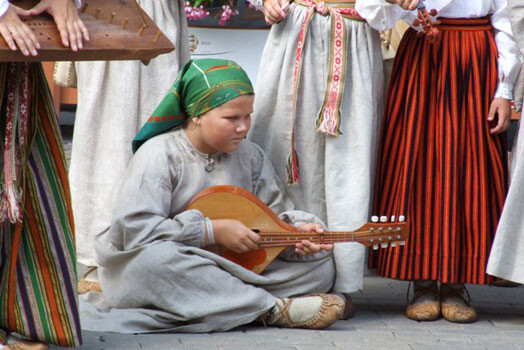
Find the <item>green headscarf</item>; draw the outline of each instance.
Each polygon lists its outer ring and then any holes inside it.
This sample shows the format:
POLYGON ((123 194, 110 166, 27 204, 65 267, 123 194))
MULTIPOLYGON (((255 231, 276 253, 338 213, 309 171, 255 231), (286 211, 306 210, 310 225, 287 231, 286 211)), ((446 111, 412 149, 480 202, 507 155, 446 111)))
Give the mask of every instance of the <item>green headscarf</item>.
POLYGON ((252 85, 245 71, 234 61, 220 59, 195 59, 186 63, 181 70, 170 91, 154 111, 152 115, 133 140, 132 147, 134 152, 148 139, 166 132, 177 126, 183 125, 187 118, 194 118, 235 98, 244 95, 250 95, 254 93, 252 85))

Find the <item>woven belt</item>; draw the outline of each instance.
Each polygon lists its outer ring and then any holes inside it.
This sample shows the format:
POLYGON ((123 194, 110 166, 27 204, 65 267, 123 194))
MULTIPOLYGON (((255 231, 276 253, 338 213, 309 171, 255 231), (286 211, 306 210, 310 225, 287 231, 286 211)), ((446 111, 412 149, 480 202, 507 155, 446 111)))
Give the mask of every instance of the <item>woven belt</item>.
POLYGON ((490 16, 485 16, 487 17, 469 19, 463 18, 437 18, 441 22, 438 26, 438 29, 444 31, 452 31, 456 30, 465 31, 480 31, 491 30, 493 29, 490 20, 490 16))
POLYGON ((355 1, 344 1, 330 0, 326 1, 304 0, 298 0, 297 5, 307 7, 307 13, 300 32, 295 58, 293 88, 293 99, 291 152, 288 158, 287 171, 287 185, 296 184, 299 180, 298 167, 298 161, 295 146, 294 123, 296 111, 297 94, 302 65, 302 53, 309 24, 314 14, 318 13, 324 16, 331 15, 330 65, 325 98, 316 120, 317 131, 329 135, 338 136, 339 132, 340 116, 339 110, 345 79, 347 55, 346 45, 347 41, 347 28, 344 19, 365 21, 354 8, 355 1), (326 6, 330 3, 334 6, 326 6))

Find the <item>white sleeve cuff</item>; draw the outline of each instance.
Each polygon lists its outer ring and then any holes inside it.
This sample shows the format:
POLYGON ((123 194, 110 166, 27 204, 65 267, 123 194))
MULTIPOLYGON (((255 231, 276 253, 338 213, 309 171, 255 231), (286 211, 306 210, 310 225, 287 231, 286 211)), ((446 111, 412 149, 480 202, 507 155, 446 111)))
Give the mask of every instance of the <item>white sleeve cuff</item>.
POLYGON ((213 227, 212 222, 209 218, 205 218, 206 231, 209 245, 211 245, 215 244, 215 241, 213 227))
POLYGON ((0 17, 2 17, 7 11, 9 7, 9 2, 6 0, 0 0, 0 17))
POLYGON ((509 100, 513 100, 513 84, 505 82, 499 82, 494 98, 503 98, 509 100))

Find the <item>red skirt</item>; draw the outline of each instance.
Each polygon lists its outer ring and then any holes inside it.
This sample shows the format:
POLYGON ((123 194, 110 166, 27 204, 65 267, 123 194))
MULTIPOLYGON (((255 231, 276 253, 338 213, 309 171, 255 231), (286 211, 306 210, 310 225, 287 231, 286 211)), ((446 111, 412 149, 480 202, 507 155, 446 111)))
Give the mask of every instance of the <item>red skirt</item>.
POLYGON ((380 215, 404 215, 410 227, 410 235, 405 246, 382 249, 371 254, 370 265, 377 268, 379 274, 390 278, 408 280, 437 280, 446 283, 466 283, 485 284, 491 281, 485 271, 490 250, 507 190, 507 146, 505 133, 492 136, 489 131, 492 126, 486 119, 498 83, 497 60, 498 52, 489 18, 476 19, 441 19, 442 39, 437 43, 431 44, 413 30, 406 32, 395 59, 382 127, 377 172, 374 212, 380 215))

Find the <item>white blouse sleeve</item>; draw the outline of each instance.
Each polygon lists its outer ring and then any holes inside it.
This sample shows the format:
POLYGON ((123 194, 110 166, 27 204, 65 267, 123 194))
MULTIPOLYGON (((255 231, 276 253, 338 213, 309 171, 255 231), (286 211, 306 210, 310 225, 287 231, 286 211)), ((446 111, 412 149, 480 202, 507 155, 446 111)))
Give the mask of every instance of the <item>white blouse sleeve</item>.
POLYGON ((491 23, 494 28, 495 36, 498 52, 498 61, 499 81, 497 89, 495 94, 495 98, 504 98, 509 100, 513 100, 513 87, 518 75, 520 67, 520 57, 518 49, 512 33, 507 6, 507 0, 495 0, 495 11, 491 17, 491 23))
POLYGON ((392 4, 384 0, 357 0, 355 7, 360 16, 367 20, 370 26, 377 30, 381 31, 390 29, 394 27, 398 21, 400 19, 406 15, 409 11, 404 10, 399 6, 395 4, 392 4))
POLYGON ((75 0, 75 4, 77 8, 80 8, 82 4, 82 0, 75 0))
POLYGON ((263 0, 247 0, 247 2, 251 4, 253 6, 258 10, 260 11, 264 11, 263 2, 263 0))
POLYGON ((524 55, 524 1, 520 0, 508 0, 508 10, 510 17, 510 22, 512 22, 512 27, 515 40, 516 38, 517 45, 520 49, 521 55, 524 55))
POLYGON ((9 6, 9 4, 8 0, 0 0, 0 17, 1 17, 6 13, 9 6))

